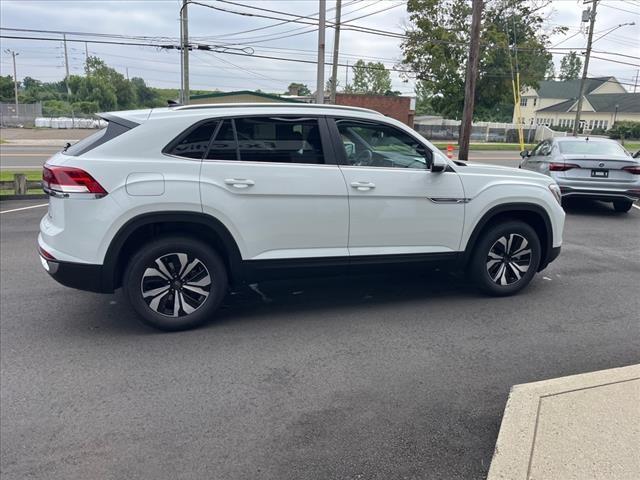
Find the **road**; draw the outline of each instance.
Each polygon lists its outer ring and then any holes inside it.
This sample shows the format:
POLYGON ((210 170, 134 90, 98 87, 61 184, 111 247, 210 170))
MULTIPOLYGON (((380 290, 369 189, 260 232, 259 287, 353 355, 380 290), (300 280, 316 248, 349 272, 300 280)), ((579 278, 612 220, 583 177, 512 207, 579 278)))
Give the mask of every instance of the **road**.
MULTIPOLYGON (((100 295, 71 290, 57 284, 44 273, 35 252, 35 238, 43 207, 0 213, 0 268, 1 468, 4 479, 236 479, 481 479, 487 471, 511 385, 640 362, 640 334, 638 322, 640 257, 637 246, 640 209, 621 215, 596 202, 569 208, 563 254, 519 296, 497 299, 480 296, 462 279, 443 273, 284 281, 260 284, 257 292, 247 287, 229 295, 219 317, 201 330, 172 334, 157 333, 138 323, 119 295, 100 295)), ((1 202, 2 211, 29 206, 35 202, 1 202)))
MULTIPOLYGON (((12 170, 16 168, 41 168, 42 165, 50 156, 59 151, 62 147, 44 146, 30 146, 2 145, 0 148, 0 169, 12 170)), ((470 161, 478 161, 498 164, 508 166, 517 166, 519 162, 519 157, 518 152, 512 151, 475 151, 470 152, 470 161)))
POLYGON ((10 170, 21 169, 39 169, 49 157, 60 150, 60 147, 42 146, 24 146, 0 145, 0 169, 10 170))

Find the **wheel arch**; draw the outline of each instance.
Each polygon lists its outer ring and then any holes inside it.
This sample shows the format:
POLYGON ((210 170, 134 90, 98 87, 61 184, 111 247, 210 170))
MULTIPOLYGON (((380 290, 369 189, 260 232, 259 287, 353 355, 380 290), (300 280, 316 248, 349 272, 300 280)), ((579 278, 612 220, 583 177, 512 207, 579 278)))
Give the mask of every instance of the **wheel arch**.
POLYGON ((551 259, 553 236, 553 229, 550 217, 546 210, 542 206, 532 203, 506 203, 494 207, 485 213, 476 224, 467 242, 463 255, 463 265, 466 266, 472 257, 473 250, 478 240, 485 231, 495 224, 510 220, 519 220, 524 222, 531 226, 536 232, 540 240, 541 248, 541 259, 538 271, 543 270, 547 266, 551 259))
POLYGON ((102 284, 105 291, 113 291, 121 286, 122 279, 127 260, 147 241, 160 235, 174 233, 191 236, 208 243, 221 255, 229 274, 230 281, 238 281, 241 276, 241 255, 237 243, 225 225, 213 216, 204 213, 183 211, 173 211, 169 212, 156 212, 139 215, 130 220, 121 227, 112 240, 106 252, 102 275, 102 284))

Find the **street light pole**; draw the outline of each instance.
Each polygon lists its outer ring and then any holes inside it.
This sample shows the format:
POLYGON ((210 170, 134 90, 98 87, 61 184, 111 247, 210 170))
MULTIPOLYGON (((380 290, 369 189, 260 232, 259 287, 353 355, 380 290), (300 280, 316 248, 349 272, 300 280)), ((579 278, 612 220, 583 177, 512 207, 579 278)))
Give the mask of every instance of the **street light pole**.
POLYGON ((18 82, 17 77, 16 60, 16 56, 20 54, 10 49, 6 49, 5 52, 12 55, 13 63, 14 89, 15 109, 15 113, 18 117, 18 105, 19 107, 18 98, 18 82))
POLYGON ((334 105, 336 101, 337 79, 339 48, 340 31, 341 9, 341 0, 336 0, 336 13, 333 52, 332 75, 331 80, 331 84, 330 103, 334 105))

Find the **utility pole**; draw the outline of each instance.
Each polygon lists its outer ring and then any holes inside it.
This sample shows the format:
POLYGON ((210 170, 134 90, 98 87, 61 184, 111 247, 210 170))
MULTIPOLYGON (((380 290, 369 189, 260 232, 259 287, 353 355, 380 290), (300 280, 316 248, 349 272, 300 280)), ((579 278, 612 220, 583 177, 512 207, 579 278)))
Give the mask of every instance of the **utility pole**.
MULTIPOLYGON (((581 76, 580 88, 578 93, 577 108, 573 131, 573 136, 576 137, 579 130, 583 99, 591 52, 593 37, 596 15, 596 11, 598 0, 592 0, 593 7, 590 13, 589 20, 590 21, 588 38, 582 77, 581 76)), ((585 4, 590 2, 584 1, 585 4)))
POLYGON ((18 116, 19 114, 18 110, 19 106, 18 97, 18 82, 17 77, 16 60, 16 56, 20 54, 10 49, 6 49, 5 52, 12 55, 13 63, 14 90, 15 108, 15 115, 18 116))
POLYGON ((481 19, 484 0, 473 0, 472 9, 471 41, 466 75, 465 88, 465 97, 459 144, 459 153, 458 158, 467 161, 468 157, 470 136, 471 132, 474 107, 474 101, 476 82, 478 71, 480 37, 481 19))
POLYGON ((316 104, 324 104, 324 77, 325 55, 325 28, 326 6, 326 0, 319 0, 319 19, 318 42, 317 74, 316 104))
POLYGON ((126 73, 126 78, 128 82, 129 80, 129 76, 128 67, 125 67, 126 73))
POLYGON ((338 66, 339 47, 340 31, 341 9, 341 0, 336 0, 336 6, 335 27, 333 51, 333 58, 332 69, 331 86, 330 103, 335 105, 336 101, 337 78, 338 66))
POLYGON ((349 62, 347 59, 346 63, 345 76, 345 89, 346 89, 348 85, 349 67, 349 62))
POLYGON ((88 44, 89 43, 85 42, 85 65, 89 64, 88 63, 89 54, 88 49, 88 44))
MULTIPOLYGON (((67 49, 66 34, 63 34, 64 56, 66 73, 65 80, 68 97, 72 96, 71 95, 71 92, 69 82, 70 73, 69 72, 69 66, 67 49)), ((68 100, 70 101, 69 97, 68 100)))
POLYGON ((189 90, 189 52, 188 29, 188 14, 187 7, 190 0, 184 0, 180 11, 181 27, 181 53, 182 59, 181 66, 182 64, 181 93, 181 103, 185 105, 189 103, 189 99, 190 95, 189 90))
POLYGON ((636 91, 638 84, 638 79, 640 72, 640 70, 637 70, 635 79, 634 84, 633 94, 634 93, 636 93, 636 91))

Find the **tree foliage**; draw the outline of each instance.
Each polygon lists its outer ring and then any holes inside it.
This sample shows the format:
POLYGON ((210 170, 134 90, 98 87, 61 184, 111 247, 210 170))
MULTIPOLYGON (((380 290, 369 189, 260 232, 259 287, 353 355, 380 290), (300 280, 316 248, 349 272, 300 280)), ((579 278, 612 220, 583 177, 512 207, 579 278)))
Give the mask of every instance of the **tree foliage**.
MULTIPOLYGON (((475 115, 476 119, 505 121, 511 118, 513 110, 513 95, 511 73, 511 66, 515 61, 515 53, 517 49, 521 89, 530 86, 534 87, 544 78, 552 55, 545 49, 549 38, 542 28, 543 19, 538 9, 538 0, 518 2, 511 0, 486 0, 482 20, 479 71, 476 88, 475 115)), ((406 40, 402 42, 403 56, 402 67, 417 73, 413 74, 433 96, 431 101, 434 111, 449 118, 461 119, 464 100, 464 86, 470 39, 471 5, 467 0, 409 0, 407 6, 410 21, 406 40)))
POLYGON ((563 57, 561 61, 559 79, 562 80, 570 80, 577 79, 581 76, 582 68, 582 60, 575 51, 571 51, 563 57))
POLYGON ((384 64, 380 62, 370 62, 366 63, 363 59, 359 59, 352 68, 353 74, 353 83, 345 87, 345 92, 350 93, 379 94, 377 95, 394 94, 391 90, 391 79, 389 70, 385 68, 384 64))
POLYGON ((9 75, 5 76, 0 76, 0 101, 5 102, 10 102, 14 101, 14 81, 12 76, 9 75))
POLYGON ((307 85, 301 83, 293 82, 288 86, 288 90, 283 93, 288 94, 291 89, 297 90, 299 96, 306 96, 311 95, 311 92, 307 85))

